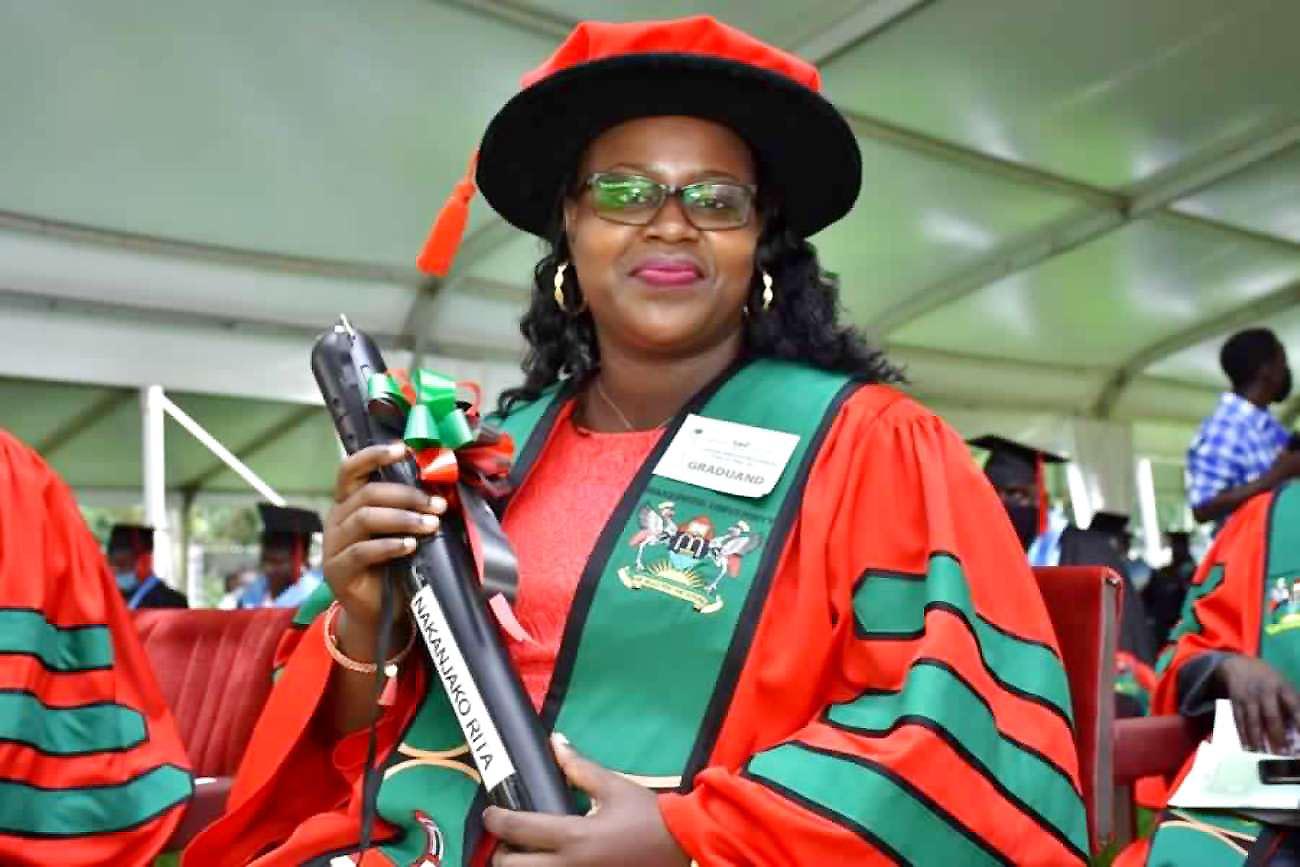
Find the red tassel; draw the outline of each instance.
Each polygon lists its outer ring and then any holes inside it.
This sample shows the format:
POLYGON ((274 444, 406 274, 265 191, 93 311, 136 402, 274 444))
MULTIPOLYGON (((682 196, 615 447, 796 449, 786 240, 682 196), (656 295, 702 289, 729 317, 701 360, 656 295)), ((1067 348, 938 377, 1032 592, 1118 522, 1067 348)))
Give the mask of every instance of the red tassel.
POLYGON ((295 582, 301 578, 305 558, 305 554, 301 537, 295 537, 292 550, 292 568, 295 582))
POLYGON ((438 215, 417 261, 418 268, 425 273, 443 277, 449 272, 464 235, 468 220, 470 202, 476 193, 475 174, 478 154, 477 149, 471 157, 465 176, 458 182, 438 215))
POLYGON ((378 701, 379 705, 385 707, 390 707, 395 703, 397 690, 398 676, 397 666, 391 663, 385 666, 384 671, 386 678, 385 684, 378 701))
POLYGON ((153 553, 145 548, 144 542, 136 531, 131 531, 130 538, 133 551, 136 556, 135 574, 140 581, 146 581, 153 573, 153 553))
POLYGON ((1038 535, 1044 534, 1048 528, 1049 501, 1046 488, 1043 457, 1040 452, 1036 457, 1036 477, 1035 481, 1038 504, 1038 535))

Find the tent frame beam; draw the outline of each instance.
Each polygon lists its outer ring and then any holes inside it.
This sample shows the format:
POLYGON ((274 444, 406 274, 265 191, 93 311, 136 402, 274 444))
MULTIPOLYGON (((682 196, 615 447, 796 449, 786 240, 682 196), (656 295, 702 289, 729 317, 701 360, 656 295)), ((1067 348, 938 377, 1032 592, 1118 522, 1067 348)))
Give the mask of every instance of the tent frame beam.
POLYGON ((564 39, 573 28, 575 23, 566 18, 522 0, 438 0, 442 5, 454 7, 524 29, 536 35, 556 39, 564 39))
MULTIPOLYGON (((165 413, 238 475, 251 487, 277 507, 286 505, 286 501, 250 468, 204 428, 166 396, 161 386, 148 386, 149 400, 156 400, 160 413, 165 413)), ((161 478, 162 470, 160 466, 157 484, 159 501, 166 495, 161 478)), ((161 438, 159 438, 156 460, 161 461, 161 438)), ((146 491, 152 489, 146 477, 146 491)), ((161 418, 155 423, 161 426, 161 418)))
POLYGON ((858 8, 830 23, 818 32, 804 39, 791 50, 818 66, 824 65, 932 3, 934 0, 868 0, 858 8))
POLYGON ((27 213, 0 209, 0 230, 19 232, 82 244, 86 244, 170 258, 263 270, 356 281, 392 283, 412 286, 420 276, 415 269, 396 268, 375 263, 283 254, 216 244, 181 240, 157 235, 106 228, 27 213))
POLYGON ((1093 407, 1093 414, 1101 419, 1109 418, 1130 382, 1153 364, 1202 342, 1256 322, 1300 304, 1300 281, 1294 281, 1276 290, 1207 320, 1202 321, 1139 350, 1128 357, 1111 375, 1100 391, 1093 407))
POLYGON ((1123 193, 1105 190, 1061 176, 855 114, 849 120, 856 133, 920 154, 1051 192, 1065 193, 1079 200, 1081 206, 1059 220, 1000 246, 967 268, 916 293, 878 316, 872 326, 881 334, 892 333, 923 316, 1010 275, 1025 271, 1059 254, 1099 238, 1135 220, 1157 214, 1189 224, 1270 244, 1290 254, 1300 252, 1300 243, 1238 227, 1190 213, 1168 210, 1174 203, 1294 146, 1300 139, 1300 123, 1292 123, 1266 131, 1252 130, 1209 152, 1177 164, 1123 193))
MULTIPOLYGON (((241 462, 245 463, 252 457, 289 435, 309 420, 318 417, 321 412, 321 408, 313 405, 295 405, 275 421, 238 448, 231 450, 232 455, 241 462)), ((201 492, 208 484, 229 467, 225 461, 219 459, 212 462, 209 466, 180 485, 181 490, 191 495, 201 492)))
MULTIPOLYGON (((310 341, 319 335, 321 329, 317 327, 242 317, 235 315, 159 309, 107 301, 76 299, 29 292, 0 289, 0 313, 6 307, 123 320, 138 324, 142 322, 167 327, 187 327, 245 335, 310 341)), ((440 339, 426 346, 426 351, 443 354, 466 360, 518 363, 518 353, 511 350, 500 350, 470 343, 440 339)), ((369 332, 381 349, 410 349, 411 345, 404 335, 369 332)), ((471 290, 475 283, 469 280, 464 286, 471 290)))
POLYGON ((34 445, 34 450, 47 459, 56 452, 120 408, 138 397, 138 393, 133 389, 123 388, 110 388, 108 392, 89 404, 34 445))

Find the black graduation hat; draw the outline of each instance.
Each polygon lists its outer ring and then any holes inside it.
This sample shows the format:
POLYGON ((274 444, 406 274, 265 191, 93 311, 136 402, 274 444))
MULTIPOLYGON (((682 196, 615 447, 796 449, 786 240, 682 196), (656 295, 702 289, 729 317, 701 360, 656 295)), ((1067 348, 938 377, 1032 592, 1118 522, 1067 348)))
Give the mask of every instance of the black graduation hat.
POLYGON ((1019 485, 1034 486, 1038 484, 1038 462, 1051 463, 1064 463, 1067 459, 1056 454, 997 435, 984 435, 967 440, 969 444, 989 451, 990 455, 984 466, 984 472, 992 483, 999 486, 1019 485))
POLYGON ((314 533, 324 531, 320 516, 312 510, 290 507, 280 507, 267 503, 258 503, 258 509, 263 525, 262 544, 274 544, 278 542, 285 542, 297 538, 308 538, 314 533))
POLYGON ((1130 518, 1128 514, 1106 511, 1099 511, 1094 516, 1088 528, 1091 531, 1095 531, 1113 535, 1117 535, 1127 531, 1130 518))
POLYGON ((124 550, 129 550, 135 553, 154 551, 154 528, 142 525, 124 524, 114 524, 110 531, 107 547, 107 551, 124 550))

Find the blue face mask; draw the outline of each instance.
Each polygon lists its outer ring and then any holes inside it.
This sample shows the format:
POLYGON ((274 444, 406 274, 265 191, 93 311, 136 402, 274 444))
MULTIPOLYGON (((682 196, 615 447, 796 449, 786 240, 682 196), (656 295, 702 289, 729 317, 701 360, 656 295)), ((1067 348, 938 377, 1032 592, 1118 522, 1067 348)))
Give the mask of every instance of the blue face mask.
POLYGON ((130 592, 137 587, 139 580, 134 571, 115 571, 115 578, 118 589, 124 593, 130 592))

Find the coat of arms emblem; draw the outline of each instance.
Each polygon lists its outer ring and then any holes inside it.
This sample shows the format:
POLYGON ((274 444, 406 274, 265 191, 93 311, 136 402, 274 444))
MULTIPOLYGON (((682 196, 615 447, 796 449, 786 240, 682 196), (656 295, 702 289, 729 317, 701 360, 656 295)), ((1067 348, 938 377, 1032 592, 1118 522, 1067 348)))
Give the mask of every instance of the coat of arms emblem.
POLYGON ((1289 581, 1279 576, 1270 590, 1267 621, 1264 628, 1268 635, 1273 635, 1300 627, 1300 577, 1289 581))
POLYGON ((618 574, 623 584, 632 589, 651 589, 688 602, 702 615, 719 611, 724 604, 720 590, 725 578, 739 576, 742 558, 761 547, 763 537, 742 520, 737 520, 719 535, 710 516, 699 514, 678 525, 676 518, 676 503, 664 501, 652 506, 643 504, 638 512, 639 529, 628 542, 636 551, 635 566, 620 568, 618 574))

